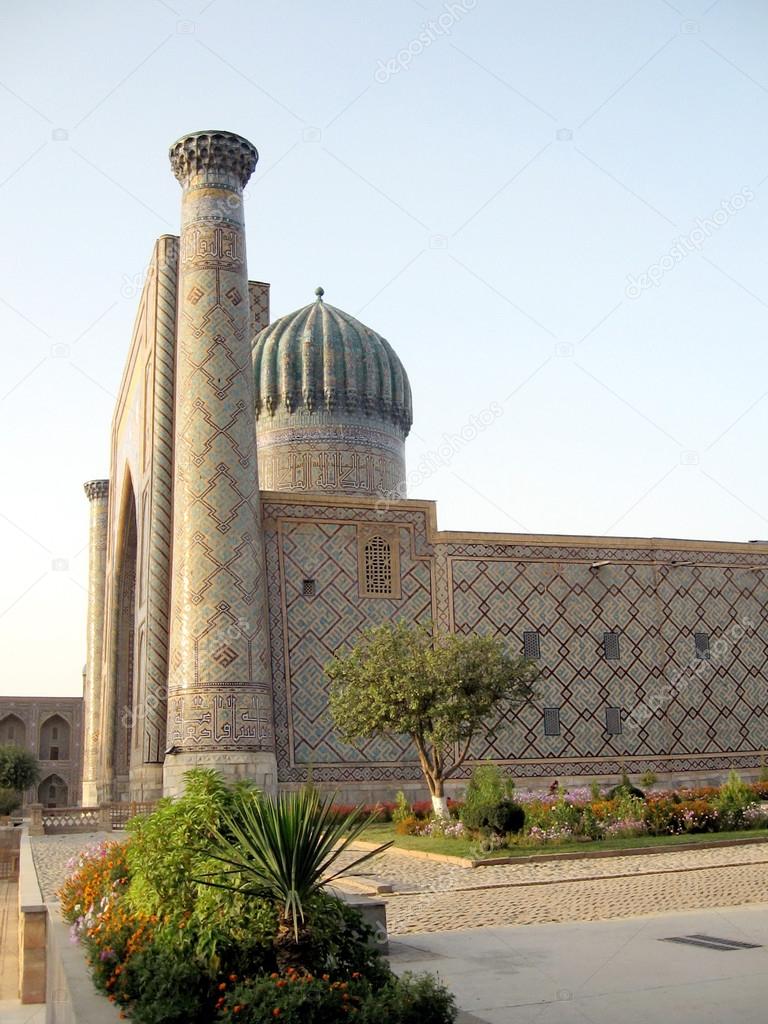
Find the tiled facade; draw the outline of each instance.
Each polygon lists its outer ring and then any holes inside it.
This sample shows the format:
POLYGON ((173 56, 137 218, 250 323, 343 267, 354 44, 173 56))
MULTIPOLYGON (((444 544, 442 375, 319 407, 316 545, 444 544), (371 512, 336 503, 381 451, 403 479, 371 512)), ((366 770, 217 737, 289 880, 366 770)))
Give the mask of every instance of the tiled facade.
POLYGON ((85 764, 95 766, 97 798, 150 798, 179 789, 182 770, 194 763, 216 766, 234 778, 247 773, 269 788, 294 786, 309 778, 354 797, 391 796, 396 787, 420 788, 420 771, 407 739, 390 737, 350 747, 337 738, 328 714, 324 664, 371 623, 401 619, 454 632, 489 632, 537 658, 542 670, 533 703, 493 723, 475 745, 475 758, 496 760, 518 779, 581 779, 652 770, 665 777, 722 775, 730 766, 757 770, 768 752, 765 682, 768 653, 768 545, 604 538, 440 533, 432 503, 404 499, 403 443, 411 423, 411 396, 405 371, 388 343, 322 299, 269 325, 269 285, 247 280, 240 194, 256 156, 249 143, 225 133, 196 133, 172 147, 172 163, 184 190, 182 237, 158 240, 141 303, 113 424, 107 521, 92 518, 85 764))
POLYGON ((83 764, 83 698, 23 697, 0 697, 0 744, 12 743, 30 750, 40 761, 40 782, 24 793, 24 805, 40 802, 45 806, 75 806, 81 803, 81 783, 83 764))

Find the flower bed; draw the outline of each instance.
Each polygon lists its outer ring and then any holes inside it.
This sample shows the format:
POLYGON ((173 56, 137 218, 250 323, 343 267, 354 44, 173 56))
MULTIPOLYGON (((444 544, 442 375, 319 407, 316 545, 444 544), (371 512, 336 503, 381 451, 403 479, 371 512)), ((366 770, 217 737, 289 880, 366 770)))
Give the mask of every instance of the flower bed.
POLYGON ((442 853, 476 858, 508 851, 548 849, 587 843, 616 845, 620 840, 722 833, 741 833, 768 828, 768 808, 761 802, 768 797, 768 782, 745 784, 734 772, 721 787, 693 787, 676 790, 650 789, 644 793, 625 777, 613 787, 575 787, 569 791, 554 784, 549 791, 519 790, 494 767, 485 765, 478 768, 467 790, 466 803, 453 802, 450 819, 418 818, 399 793, 394 812, 394 832, 410 840, 402 844, 410 848, 421 848, 413 840, 424 840, 423 848, 442 853))
POLYGON ((323 891, 323 881, 360 818, 359 811, 343 818, 313 793, 294 794, 274 802, 242 787, 228 789, 214 772, 188 772, 188 788, 182 799, 161 801, 155 814, 130 822, 127 842, 106 842, 89 848, 71 862, 72 873, 59 891, 62 913, 71 926, 71 938, 83 947, 95 986, 137 1024, 208 1024, 227 1021, 261 1022, 267 1020, 319 1024, 351 1018, 366 1024, 413 1024, 452 1024, 456 1010, 451 994, 429 975, 395 977, 375 946, 372 933, 355 910, 323 891))

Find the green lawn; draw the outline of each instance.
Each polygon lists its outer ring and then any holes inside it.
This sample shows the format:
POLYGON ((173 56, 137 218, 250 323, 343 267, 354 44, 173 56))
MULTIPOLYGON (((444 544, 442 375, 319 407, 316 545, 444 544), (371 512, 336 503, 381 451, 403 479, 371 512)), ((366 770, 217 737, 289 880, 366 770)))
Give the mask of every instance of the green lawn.
MULTIPOLYGON (((578 852, 587 854, 604 850, 615 850, 662 846, 671 847, 702 842, 723 841, 752 838, 768 838, 768 829, 754 829, 745 831, 640 837, 628 838, 617 838, 587 842, 554 843, 504 849, 486 856, 493 857, 524 857, 552 854, 578 852)), ((396 835, 392 823, 383 823, 371 826, 360 837, 363 841, 379 843, 393 841, 395 847, 407 850, 419 850, 424 852, 449 855, 473 859, 478 859, 472 848, 474 844, 470 840, 396 835)))

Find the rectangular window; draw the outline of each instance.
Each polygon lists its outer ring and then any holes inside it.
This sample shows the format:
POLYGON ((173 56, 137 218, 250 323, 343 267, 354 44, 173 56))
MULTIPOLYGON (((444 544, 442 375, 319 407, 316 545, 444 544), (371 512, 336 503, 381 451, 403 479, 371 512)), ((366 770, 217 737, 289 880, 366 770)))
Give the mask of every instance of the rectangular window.
POLYGON ((58 746, 50 746, 50 755, 49 760, 59 760, 59 750, 58 746))
POLYGON ((58 727, 54 726, 53 728, 52 726, 52 739, 57 740, 58 738, 58 727))
POLYGON ((605 709, 605 723, 606 731, 611 735, 620 735, 622 732, 622 713, 620 708, 614 707, 609 707, 605 709))
POLYGON ((606 660, 620 660, 619 632, 604 632, 603 637, 603 647, 606 660))
POLYGON ((538 631, 523 631, 523 653, 525 658, 533 660, 540 659, 541 655, 540 646, 540 637, 538 631))
POLYGON ((560 721, 560 708, 544 708, 544 732, 545 736, 558 736, 561 734, 560 721))
POLYGON ((302 595, 305 597, 315 597, 316 589, 315 579, 304 579, 302 583, 302 595))
POLYGON ((695 651, 695 655, 697 659, 701 659, 710 660, 710 638, 708 633, 694 633, 695 651))

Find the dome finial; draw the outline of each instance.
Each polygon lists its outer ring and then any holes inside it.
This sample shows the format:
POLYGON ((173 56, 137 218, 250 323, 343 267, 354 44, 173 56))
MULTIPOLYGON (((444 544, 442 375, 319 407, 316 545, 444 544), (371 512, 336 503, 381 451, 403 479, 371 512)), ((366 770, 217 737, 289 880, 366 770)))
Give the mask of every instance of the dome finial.
POLYGON ((324 294, 324 289, 320 286, 318 286, 315 290, 315 296, 316 294, 318 300, 321 301, 324 294))

